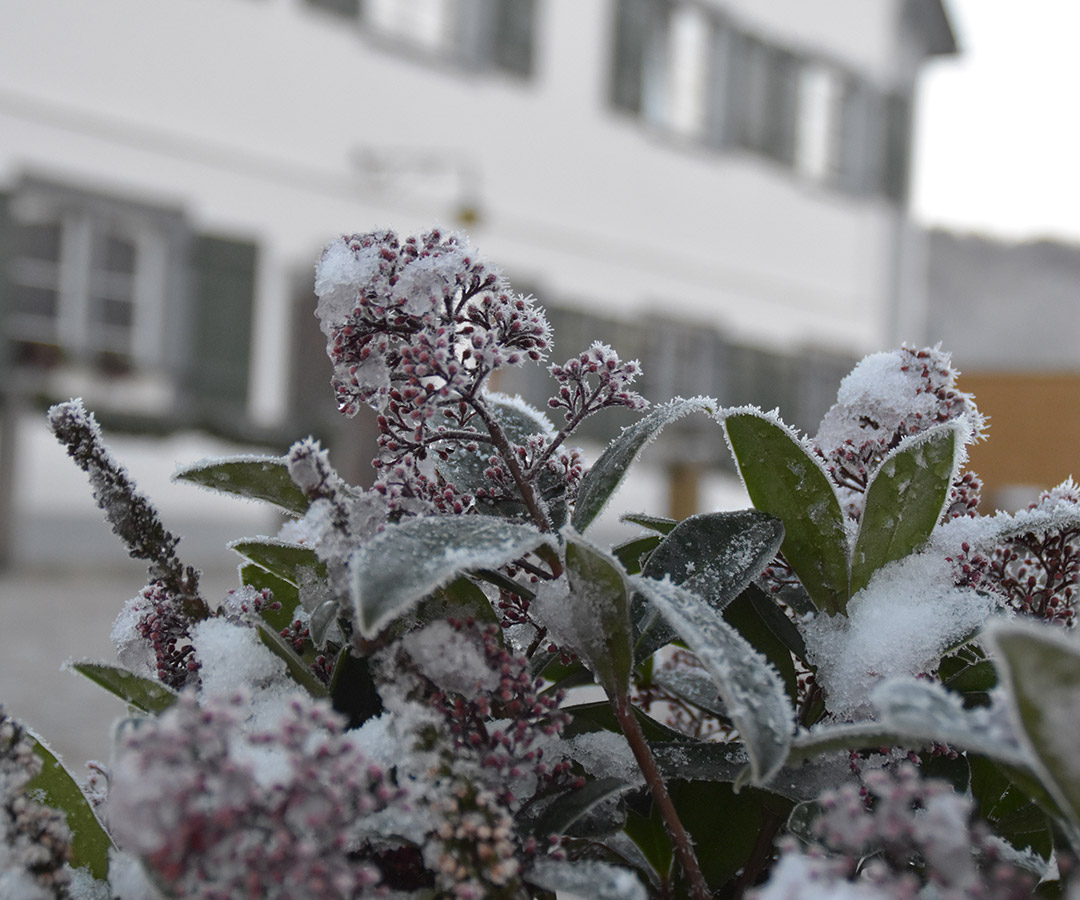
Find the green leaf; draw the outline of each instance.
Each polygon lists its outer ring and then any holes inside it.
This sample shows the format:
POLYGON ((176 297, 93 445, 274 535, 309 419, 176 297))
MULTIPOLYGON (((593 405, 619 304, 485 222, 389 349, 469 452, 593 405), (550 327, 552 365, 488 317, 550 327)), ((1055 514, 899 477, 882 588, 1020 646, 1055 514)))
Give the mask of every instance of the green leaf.
POLYGON ((417 608, 415 617, 417 622, 425 624, 438 620, 455 619, 463 621, 471 618, 479 622, 498 623, 498 617, 484 592, 470 578, 462 576, 443 588, 437 590, 421 601, 417 608))
POLYGON ((620 522, 636 524, 662 535, 668 534, 678 523, 677 519, 640 513, 630 513, 620 516, 620 522))
POLYGON ((648 442, 652 440, 669 424, 693 412, 712 414, 716 411, 716 402, 705 398, 679 399, 654 409, 637 422, 627 428, 611 442, 597 461, 582 480, 571 519, 572 526, 579 532, 584 532, 600 513, 625 476, 630 466, 648 442))
MULTIPOLYGON (((774 559, 783 539, 784 529, 779 519, 756 510, 696 514, 680 522, 663 540, 649 558, 641 572, 645 576, 659 581, 665 577, 693 592, 717 611, 723 610, 774 559)), ((640 661, 672 639, 673 633, 654 617, 643 623, 636 655, 640 661)), ((638 609, 636 617, 639 621, 642 610, 638 609)))
POLYGON ((660 535, 648 535, 632 539, 612 548, 612 552, 629 574, 640 574, 642 566, 642 559, 652 552, 659 544, 662 539, 660 535))
MULTIPOLYGON (((563 730, 563 737, 568 739, 577 735, 604 730, 622 734, 622 730, 609 701, 601 700, 563 707, 562 710, 571 716, 571 723, 563 730)), ((637 707, 632 707, 643 734, 649 742, 667 742, 672 743, 689 740, 685 735, 652 718, 637 707)))
POLYGON ((531 830, 536 835, 564 834, 573 824, 606 799, 627 789, 629 785, 620 778, 604 778, 586 782, 581 788, 569 790, 547 806, 531 830))
POLYGON ((326 579, 326 565, 319 560, 314 550, 308 546, 272 538, 252 538, 234 541, 228 544, 229 548, 292 585, 298 587, 302 586, 313 578, 326 579))
POLYGON ((746 587, 741 594, 724 609, 723 617, 747 642, 773 665, 781 677, 792 705, 798 703, 797 686, 797 675, 791 651, 775 634, 759 613, 755 598, 762 598, 767 605, 768 600, 760 589, 752 584, 746 587))
POLYGON ((660 879, 667 881, 671 875, 674 858, 673 848, 662 818, 651 797, 649 797, 648 815, 641 813, 628 806, 624 831, 637 847, 646 861, 660 879))
POLYGON ((693 593, 668 581, 660 582, 639 576, 631 579, 633 586, 643 593, 695 654, 712 677, 724 702, 727 715, 736 726, 744 742, 755 783, 763 783, 773 776, 783 763, 790 747, 794 725, 794 713, 783 684, 775 669, 733 628, 714 609, 693 593))
POLYGON ((972 755, 969 759, 971 774, 971 792, 976 801, 978 817, 990 824, 996 834, 1018 847, 1030 847, 1048 860, 1053 846, 1051 827, 1047 815, 1023 790, 1019 788, 997 764, 988 758, 972 755))
POLYGON ((844 613, 849 595, 849 549, 843 514, 833 486, 821 463, 785 425, 761 412, 739 410, 724 417, 725 432, 748 492, 756 508, 781 520, 786 531, 781 551, 817 607, 831 614, 844 613))
POLYGON ((108 853, 113 844, 75 780, 43 742, 31 732, 24 729, 26 736, 43 765, 41 772, 27 783, 26 792, 41 803, 65 813, 68 825, 72 832, 72 849, 71 866, 76 869, 86 867, 97 880, 107 879, 109 866, 108 853))
POLYGON ((650 748, 665 780, 678 779, 717 782, 734 782, 750 761, 741 744, 737 744, 682 740, 674 742, 650 742, 650 748))
POLYGON ((310 501, 294 483, 289 475, 286 458, 282 457, 239 456, 208 459, 188 465, 179 467, 173 476, 175 481, 186 481, 213 490, 267 502, 292 515, 301 516, 307 511, 310 501))
MULTIPOLYGON (((563 533, 566 540, 566 571, 570 598, 558 614, 559 621, 546 623, 559 640, 568 644, 590 669, 598 682, 612 699, 624 697, 628 693, 633 660, 628 587, 625 576, 616 560, 567 530, 563 533)), ((541 607, 541 615, 551 608, 541 607)))
POLYGON ((160 714, 173 705, 178 698, 178 694, 160 682, 140 676, 128 670, 110 664, 88 661, 76 661, 69 664, 70 668, 78 672, 116 696, 143 712, 153 715, 160 714))
POLYGON ((996 622, 983 633, 999 664, 999 673, 1021 731, 1022 740, 1036 761, 1035 770, 1043 784, 1075 827, 1080 827, 1080 727, 1077 712, 1080 701, 1080 648, 1070 636, 1051 626, 1018 621, 996 622))
POLYGON ((273 596, 273 600, 281 604, 281 609, 276 610, 264 608, 259 614, 269 625, 279 631, 291 625, 295 618, 296 610, 299 605, 299 591, 297 586, 253 563, 241 566, 240 579, 242 584, 251 586, 258 590, 269 589, 273 596))
POLYGON ((869 482, 852 560, 851 594, 865 588, 874 572, 888 563, 905 557, 920 547, 940 520, 955 472, 957 457, 963 447, 957 425, 949 422, 903 440, 881 463, 869 482))
POLYGON ((389 526, 355 551, 350 560, 352 597, 358 629, 365 638, 373 638, 393 620, 410 611, 426 596, 472 570, 496 569, 544 545, 552 546, 551 538, 529 525, 509 522, 500 518, 476 515, 411 518, 389 526))
POLYGON ((304 659, 299 656, 280 634, 261 621, 256 621, 255 626, 259 639, 270 651, 283 660, 291 677, 313 697, 319 699, 329 697, 329 689, 316 676, 304 659))

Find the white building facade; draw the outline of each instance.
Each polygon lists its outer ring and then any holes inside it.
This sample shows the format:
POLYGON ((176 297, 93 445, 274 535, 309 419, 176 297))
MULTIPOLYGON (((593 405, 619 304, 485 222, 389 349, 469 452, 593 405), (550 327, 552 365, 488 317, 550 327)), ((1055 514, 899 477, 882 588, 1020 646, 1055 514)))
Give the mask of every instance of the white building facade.
POLYGON ((727 402, 796 403, 819 415, 850 359, 921 334, 920 249, 906 210, 911 112, 918 72, 929 56, 956 52, 941 0, 184 0, 12 0, 0 6, 0 290, 8 361, 29 393, 59 397, 79 392, 98 408, 235 431, 287 428, 309 405, 299 384, 326 382, 328 365, 304 356, 313 259, 337 234, 389 227, 408 234, 435 225, 465 228, 484 254, 574 328, 557 342, 560 361, 610 331, 643 356, 651 399, 705 391, 727 402), (820 361, 821 377, 806 377, 807 361, 820 361))

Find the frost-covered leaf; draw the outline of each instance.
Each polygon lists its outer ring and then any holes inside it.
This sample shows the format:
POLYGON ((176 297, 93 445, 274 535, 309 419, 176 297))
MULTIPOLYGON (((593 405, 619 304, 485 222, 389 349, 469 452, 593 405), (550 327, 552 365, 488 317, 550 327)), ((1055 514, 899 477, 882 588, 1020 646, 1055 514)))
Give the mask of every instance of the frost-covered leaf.
MULTIPOLYGON (((659 581, 666 577, 692 591, 718 611, 722 610, 774 559, 783 539, 784 529, 779 519, 756 510, 742 510, 695 515, 680 522, 664 539, 648 559, 641 574, 659 581)), ((673 633, 653 616, 647 625, 643 625, 636 656, 642 660, 672 639, 673 633)))
POLYGON ((1001 729, 982 712, 964 710, 962 698, 947 691, 938 684, 912 677, 888 679, 871 690, 870 698, 878 714, 878 720, 848 725, 818 726, 798 736, 793 744, 789 765, 832 751, 899 746, 914 748, 928 747, 934 743, 945 743, 956 749, 984 755, 1012 768, 1030 771, 1033 761, 1019 745, 1001 733, 1001 729))
POLYGON ((654 439, 666 426, 692 412, 713 413, 716 409, 715 401, 706 398, 677 399, 656 408, 637 422, 623 430, 608 446, 586 475, 581 483, 570 522, 577 531, 584 532, 600 513, 625 476, 630 466, 647 443, 654 439))
POLYGON ((749 584, 741 594, 723 610, 723 618, 731 626, 778 671, 793 706, 798 703, 797 675, 791 651, 784 641, 779 638, 758 611, 758 606, 768 607, 770 600, 755 584, 749 584))
POLYGON ((744 741, 754 781, 759 784, 767 781, 782 765, 789 749, 794 725, 794 714, 777 671, 706 603, 694 594, 668 581, 660 582, 642 577, 633 577, 631 581, 659 610, 714 679, 727 713, 744 741))
POLYGON ((105 663, 86 661, 72 661, 70 667, 116 696, 145 713, 155 715, 163 712, 174 704, 178 698, 177 693, 161 683, 138 675, 123 668, 105 663))
MULTIPOLYGON (((623 734, 610 702, 603 700, 562 707, 571 717, 571 723, 563 730, 563 736, 568 739, 581 734, 603 730, 623 734)), ((647 741, 652 742, 675 742, 688 739, 685 735, 654 719, 634 705, 632 710, 647 741)))
POLYGON ((26 784, 26 792, 44 805, 64 812, 72 835, 72 868, 87 868, 96 879, 103 880, 108 876, 109 860, 108 855, 113 843, 77 783, 43 741, 29 730, 24 731, 26 738, 31 741, 35 753, 42 762, 42 771, 26 784))
POLYGON ((314 550, 308 546, 272 538, 250 538, 229 542, 228 547, 248 559, 292 585, 299 587, 313 577, 326 578, 325 564, 319 560, 314 550))
POLYGON ((650 748, 665 780, 679 779, 683 780, 719 782, 734 782, 750 762, 742 744, 682 740, 673 742, 651 742, 650 748))
POLYGON ((551 538, 529 525, 509 522, 500 518, 477 515, 411 518, 389 526, 355 551, 350 560, 352 598, 358 627, 365 637, 372 638, 394 619, 407 612, 433 591, 476 569, 496 569, 544 545, 551 545, 551 538))
POLYGON ((542 606, 541 611, 550 630, 582 659, 611 698, 622 698, 628 691, 633 659, 628 587, 624 573, 614 558, 589 544, 568 528, 564 533, 566 544, 566 570, 569 593, 567 600, 557 612, 550 604, 542 606), (559 621, 549 620, 553 613, 559 621))
POLYGON ((213 490, 267 502, 292 515, 303 516, 309 505, 309 500, 292 480, 289 474, 286 458, 242 455, 207 459, 195 463, 178 467, 172 480, 189 482, 213 490))
POLYGON ((963 442, 958 423, 946 423, 905 439, 882 461, 869 482, 852 560, 851 589, 852 594, 864 588, 876 570, 915 551, 925 542, 940 519, 956 472, 956 463, 962 454, 963 442))
POLYGON ((999 662, 1000 674, 1024 743, 1037 762, 1036 767, 1043 783, 1075 826, 1080 827, 1080 678, 1080 646, 1068 635, 1050 626, 1018 621, 995 623, 983 633, 999 662))
POLYGON ((725 433, 748 492, 756 508, 783 521, 785 535, 781 550, 817 607, 831 614, 843 613, 849 596, 849 550, 843 515, 835 491, 822 465, 788 427, 774 418, 755 410, 739 409, 724 416, 725 433))
POLYGON ((473 581, 466 577, 460 577, 445 587, 436 591, 421 602, 416 611, 416 619, 418 623, 426 624, 438 620, 453 618, 463 621, 470 618, 482 622, 498 623, 498 617, 486 595, 473 581))
POLYGON ((544 808, 542 815, 529 829, 538 836, 556 835, 565 834, 571 826, 604 801, 626 790, 628 786, 626 782, 618 778, 610 777, 588 781, 580 788, 574 788, 565 792, 544 808))
POLYGON ((620 521, 625 523, 636 524, 662 535, 668 534, 679 523, 677 519, 667 517, 650 515, 645 513, 629 513, 620 516, 620 521))
POLYGON ((655 672, 653 682, 667 693, 684 700, 708 712, 721 717, 725 716, 724 707, 713 679, 702 670, 689 667, 679 667, 670 669, 662 668, 655 672))
POLYGON ((544 859, 538 862, 526 875, 526 880, 530 883, 550 891, 567 892, 575 896, 595 900, 647 900, 648 894, 636 874, 628 870, 600 861, 585 860, 577 861, 544 859))
POLYGON ((328 689, 315 675, 304 660, 296 653, 284 638, 262 621, 257 621, 255 625, 259 639, 271 652, 283 661, 290 676, 313 697, 322 699, 329 695, 328 689))

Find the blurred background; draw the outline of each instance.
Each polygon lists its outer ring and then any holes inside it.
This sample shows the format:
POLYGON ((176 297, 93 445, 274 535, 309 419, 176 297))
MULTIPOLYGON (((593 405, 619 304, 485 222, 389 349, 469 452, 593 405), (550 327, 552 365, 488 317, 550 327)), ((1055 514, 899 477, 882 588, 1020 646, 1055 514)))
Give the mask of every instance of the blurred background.
MULTIPOLYGON (((725 404, 758 403, 812 434, 846 373, 861 356, 901 344, 944 344, 992 422, 992 440, 972 453, 989 508, 1021 506, 1074 471, 1080 358, 1076 68, 1068 68, 1080 16, 1059 0, 1034 0, 1022 10, 1001 0, 184 0, 7 0, 0 11, 0 700, 76 760, 108 753, 100 718, 124 709, 57 667, 66 655, 113 659, 107 630, 120 605, 143 586, 142 572, 102 523, 85 480, 47 433, 42 415, 48 403, 80 395, 97 414, 117 455, 160 508, 185 560, 202 568, 212 602, 236 581, 227 539, 278 529, 272 513, 168 482, 176 463, 241 450, 282 454, 299 435, 323 438, 340 470, 361 484, 371 476, 372 422, 337 417, 312 296, 313 262, 338 234, 391 227, 407 235, 437 225, 464 230, 520 291, 534 294, 550 313, 558 362, 601 339, 644 366, 641 391, 653 401, 705 393, 725 404)), ((741 504, 740 489, 716 424, 687 419, 667 432, 615 506, 678 515, 741 504)), ((497 386, 543 406, 549 385, 538 367, 513 372, 497 386)), ((627 420, 592 419, 585 436, 593 452, 627 420)))

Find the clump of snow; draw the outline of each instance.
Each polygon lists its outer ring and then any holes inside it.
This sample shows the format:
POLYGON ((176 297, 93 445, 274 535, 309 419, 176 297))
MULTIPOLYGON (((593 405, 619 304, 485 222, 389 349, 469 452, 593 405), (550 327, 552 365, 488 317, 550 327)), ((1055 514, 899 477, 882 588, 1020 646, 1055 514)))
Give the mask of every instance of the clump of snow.
POLYGON ((409 633, 400 642, 423 675, 445 690, 473 699, 482 692, 490 692, 497 689, 500 682, 499 673, 491 669, 485 658, 482 647, 473 639, 444 620, 439 620, 422 629, 409 633))
POLYGON ((157 667, 153 647, 149 640, 140 633, 138 625, 152 603, 141 593, 125 602, 112 627, 110 637, 116 649, 118 662, 124 667, 138 675, 149 678, 157 678, 157 667))
POLYGON ((201 666, 199 672, 204 696, 230 696, 243 686, 254 689, 269 688, 278 685, 296 687, 288 677, 285 662, 270 651, 260 640, 254 628, 222 618, 210 618, 195 624, 192 629, 192 643, 195 648, 195 655, 201 666))
POLYGON ((946 649, 971 634, 1000 606, 996 598, 953 586, 951 564, 936 553, 912 554, 877 571, 866 588, 855 595, 847 605, 847 616, 818 614, 802 626, 810 661, 817 667, 817 678, 829 698, 830 710, 841 716, 864 716, 869 710, 868 692, 882 679, 902 675, 916 675, 934 670, 946 649))
POLYGON ((584 733, 567 740, 564 746, 569 745, 569 755, 588 773, 597 778, 615 777, 625 781, 628 786, 644 784, 644 778, 626 738, 620 733, 601 730, 602 731, 584 733))
POLYGON ((360 286, 368 282, 378 273, 380 245, 350 247, 345 238, 340 238, 327 246, 316 266, 315 290, 318 300, 316 314, 323 332, 329 338, 334 330, 341 328, 358 303, 360 286))

